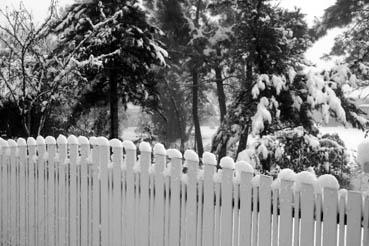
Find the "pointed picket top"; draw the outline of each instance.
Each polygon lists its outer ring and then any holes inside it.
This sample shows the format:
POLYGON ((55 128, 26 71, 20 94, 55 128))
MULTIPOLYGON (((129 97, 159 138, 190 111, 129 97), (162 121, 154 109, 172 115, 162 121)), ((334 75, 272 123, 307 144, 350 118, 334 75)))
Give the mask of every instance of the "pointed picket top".
POLYGON ((46 143, 45 144, 45 139, 41 136, 37 136, 36 141, 37 145, 45 145, 46 143))
POLYGON ((97 140, 97 145, 104 146, 110 146, 109 140, 107 138, 100 136, 102 137, 98 137, 97 140))
POLYGON ((186 150, 184 154, 184 157, 186 161, 188 161, 199 162, 199 158, 196 152, 192 150, 186 150))
POLYGON ((235 165, 235 167, 236 171, 241 172, 254 173, 254 169, 251 164, 245 161, 238 161, 235 165))
POLYGON ((123 144, 119 139, 113 138, 115 139, 111 139, 109 142, 111 147, 114 148, 123 148, 123 144))
POLYGON ((0 138, 0 145, 2 145, 2 146, 6 144, 7 146, 7 141, 2 138, 0 138))
POLYGON ((150 152, 151 154, 152 149, 150 143, 144 141, 140 143, 139 148, 140 152, 150 152))
POLYGON ((180 159, 182 159, 182 154, 179 150, 175 149, 168 149, 166 155, 167 153, 167 156, 171 159, 175 158, 180 159))
POLYGON ((67 142, 68 142, 66 137, 64 135, 60 134, 57 138, 57 143, 60 144, 67 144, 67 142))
POLYGON ((26 140, 23 138, 18 138, 17 143, 18 146, 27 146, 26 140))
POLYGON ((70 135, 67 139, 68 144, 73 145, 78 145, 78 140, 76 136, 72 135, 70 135))
POLYGON ((55 145, 56 143, 56 139, 55 138, 51 136, 47 136, 45 139, 45 143, 48 145, 55 145))
POLYGON ((283 169, 279 172, 278 177, 281 180, 295 181, 296 177, 296 174, 292 169, 286 168, 284 169, 283 169))
POLYGON ((216 156, 212 153, 208 152, 204 152, 202 158, 203 163, 205 164, 212 165, 216 166, 217 164, 216 156))
POLYGON ((88 139, 86 138, 88 137, 83 136, 79 136, 78 139, 78 143, 81 145, 90 145, 90 143, 88 139))
POLYGON ((128 140, 124 140, 123 143, 122 143, 125 150, 136 150, 136 146, 132 141, 128 140))
POLYGON ((89 138, 89 141, 91 145, 98 145, 98 142, 96 137, 93 136, 89 138))

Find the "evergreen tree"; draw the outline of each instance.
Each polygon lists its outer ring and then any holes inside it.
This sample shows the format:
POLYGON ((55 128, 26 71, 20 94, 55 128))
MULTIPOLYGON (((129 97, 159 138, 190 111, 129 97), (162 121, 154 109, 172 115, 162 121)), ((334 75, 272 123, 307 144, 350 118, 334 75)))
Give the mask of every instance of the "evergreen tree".
POLYGON ((66 56, 71 56, 65 63, 72 63, 77 66, 81 74, 81 81, 85 81, 86 86, 84 94, 93 93, 93 88, 101 88, 110 104, 110 122, 111 128, 110 137, 115 138, 119 136, 118 114, 118 102, 119 96, 125 106, 129 101, 147 108, 156 108, 159 96, 156 89, 156 83, 153 74, 157 66, 165 66, 167 53, 164 49, 162 43, 156 38, 162 34, 158 28, 148 23, 146 13, 142 10, 137 1, 121 0, 93 0, 76 3, 71 6, 61 20, 57 20, 53 27, 54 32, 58 35, 59 44, 52 54, 60 59, 66 56), (73 50, 72 56, 68 54, 73 50))

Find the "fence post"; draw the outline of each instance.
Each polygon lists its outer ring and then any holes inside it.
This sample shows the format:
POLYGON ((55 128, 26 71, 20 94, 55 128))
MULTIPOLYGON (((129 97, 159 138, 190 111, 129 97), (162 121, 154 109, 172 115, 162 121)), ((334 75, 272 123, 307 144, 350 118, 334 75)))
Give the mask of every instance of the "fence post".
POLYGON ((80 183, 81 190, 79 200, 80 198, 80 224, 81 246, 85 246, 90 245, 88 240, 89 230, 88 231, 90 221, 88 215, 89 215, 88 210, 88 203, 90 194, 88 188, 88 162, 90 151, 90 143, 87 138, 83 136, 78 136, 78 142, 80 146, 81 157, 80 166, 80 179, 81 185, 80 183))
POLYGON ((185 160, 186 160, 185 164, 188 168, 187 196, 186 219, 186 246, 192 246, 196 245, 196 236, 197 228, 196 224, 197 220, 196 219, 197 211, 196 206, 197 202, 196 201, 197 195, 196 191, 197 191, 196 187, 197 183, 197 176, 199 161, 198 155, 194 151, 190 150, 186 150, 184 156, 185 160))
POLYGON ((67 157, 67 140, 65 136, 59 135, 57 139, 58 151, 58 192, 58 201, 57 199, 58 207, 58 238, 59 246, 63 246, 68 244, 68 236, 67 238, 68 233, 67 228, 68 228, 67 221, 68 223, 67 217, 68 219, 67 209, 68 199, 66 179, 66 174, 68 170, 67 157))
POLYGON ((37 160, 36 151, 36 142, 34 138, 30 137, 27 139, 28 151, 28 171, 29 183, 27 188, 28 212, 27 216, 28 218, 28 233, 29 237, 28 245, 32 246, 36 245, 37 221, 37 207, 35 206, 36 202, 37 194, 36 190, 37 186, 37 181, 36 177, 37 173, 37 168, 36 164, 37 160))
POLYGON ((9 238, 10 230, 9 226, 10 222, 9 198, 10 192, 10 177, 8 176, 9 172, 9 165, 10 151, 9 146, 7 141, 3 140, 2 143, 2 152, 3 174, 3 178, 2 176, 3 184, 2 182, 3 190, 3 221, 2 219, 3 225, 3 230, 1 235, 3 240, 6 242, 9 242, 9 238))
POLYGON ((121 217, 122 219, 121 210, 121 188, 122 180, 121 176, 122 172, 121 165, 123 161, 123 145, 121 141, 117 139, 112 139, 114 140, 110 140, 110 145, 112 148, 113 176, 113 180, 112 189, 113 187, 112 196, 113 207, 112 214, 113 216, 111 225, 112 235, 113 236, 111 245, 119 245, 121 241, 121 217))
POLYGON ((46 148, 45 139, 41 136, 36 137, 37 147, 38 156, 37 169, 37 186, 38 184, 37 193, 37 206, 38 210, 37 217, 37 230, 38 228, 37 237, 37 245, 46 245, 46 230, 45 232, 47 220, 45 209, 45 164, 46 148))
POLYGON ((154 219, 155 223, 154 246, 160 246, 164 245, 164 187, 164 177, 163 173, 166 163, 166 150, 162 144, 159 143, 154 146, 154 166, 155 170, 154 179, 155 194, 154 199, 154 219))
POLYGON ((203 242, 202 242, 204 246, 213 246, 214 234, 214 183, 213 178, 215 171, 217 163, 216 158, 214 154, 208 152, 204 152, 202 160, 204 165, 204 195, 203 226, 202 232, 203 234, 203 242))
POLYGON ((139 162, 140 164, 140 172, 141 200, 140 209, 141 219, 140 217, 142 227, 141 230, 142 231, 141 240, 139 245, 144 246, 149 246, 149 175, 148 171, 151 164, 151 147, 149 143, 145 142, 141 142, 139 148, 141 153, 139 162))
POLYGON ((223 157, 220 162, 220 166, 221 166, 223 171, 221 187, 221 217, 221 246, 225 246, 232 245, 232 200, 233 176, 234 162, 232 158, 228 157, 223 157))

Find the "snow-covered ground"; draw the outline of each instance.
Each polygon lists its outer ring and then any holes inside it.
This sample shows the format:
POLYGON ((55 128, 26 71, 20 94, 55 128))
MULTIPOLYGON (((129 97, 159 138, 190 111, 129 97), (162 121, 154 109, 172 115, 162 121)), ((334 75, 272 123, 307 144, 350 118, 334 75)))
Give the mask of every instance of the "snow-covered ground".
MULTIPOLYGON (((337 133, 340 137, 345 143, 346 147, 350 150, 356 151, 358 146, 365 138, 365 132, 357 129, 351 128, 347 128, 338 126, 336 127, 321 127, 320 130, 322 134, 330 134, 337 133)), ((201 131, 203 139, 203 142, 205 150, 210 150, 211 140, 217 129, 216 127, 201 126, 201 131)), ((139 134, 135 132, 136 127, 129 127, 122 130, 122 138, 125 140, 134 140, 138 138, 139 134)))

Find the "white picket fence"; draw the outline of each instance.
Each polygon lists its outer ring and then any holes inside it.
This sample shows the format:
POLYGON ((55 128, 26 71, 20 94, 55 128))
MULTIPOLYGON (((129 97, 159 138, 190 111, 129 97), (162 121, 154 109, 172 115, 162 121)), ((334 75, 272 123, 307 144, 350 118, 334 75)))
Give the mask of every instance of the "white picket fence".
POLYGON ((186 151, 183 158, 178 150, 165 150, 162 144, 156 144, 152 153, 149 143, 140 143, 140 155, 137 160, 135 145, 130 141, 108 140, 104 138, 66 137, 61 136, 56 140, 52 137, 13 141, 0 139, 0 227, 1 245, 51 246, 55 245, 86 246, 152 246, 251 246, 277 246, 314 246, 350 246, 369 245, 369 197, 360 193, 349 191, 346 197, 339 197, 337 189, 325 188, 323 193, 314 193, 314 186, 303 183, 301 191, 293 190, 293 181, 282 180, 279 188, 271 189, 272 177, 254 175, 246 163, 236 163, 236 170, 232 170, 234 162, 228 156, 221 160, 222 170, 216 171, 216 158, 210 153, 204 153, 200 169, 198 156, 192 151, 186 151), (183 166, 187 166, 187 172, 183 174, 183 166))

